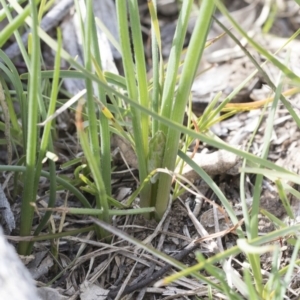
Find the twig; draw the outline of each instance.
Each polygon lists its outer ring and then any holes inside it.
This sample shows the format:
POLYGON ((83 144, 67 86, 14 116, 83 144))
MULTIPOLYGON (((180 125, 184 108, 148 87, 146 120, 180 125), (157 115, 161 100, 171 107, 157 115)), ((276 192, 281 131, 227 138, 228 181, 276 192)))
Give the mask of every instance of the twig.
MULTIPOLYGON (((134 284, 125 288, 122 294, 122 296, 126 295, 135 291, 143 288, 149 286, 152 282, 156 281, 167 272, 171 269, 171 265, 168 264, 166 265, 156 272, 151 275, 153 276, 148 277, 145 279, 136 284, 134 284)), ((179 261, 186 257, 188 255, 192 252, 199 247, 199 244, 195 244, 183 250, 182 251, 173 256, 173 258, 179 261)), ((117 294, 118 294, 119 288, 117 288, 110 291, 107 296, 107 299, 114 299, 117 294)))

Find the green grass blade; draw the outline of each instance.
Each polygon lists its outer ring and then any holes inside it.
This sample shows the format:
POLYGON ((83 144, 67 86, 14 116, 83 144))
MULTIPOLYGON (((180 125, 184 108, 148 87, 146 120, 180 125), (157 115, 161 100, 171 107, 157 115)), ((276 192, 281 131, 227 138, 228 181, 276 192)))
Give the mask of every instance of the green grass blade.
MULTIPOLYGON (((28 54, 25 48, 25 46, 23 42, 20 34, 18 30, 16 30, 18 29, 14 30, 14 34, 22 55, 25 63, 28 69, 30 64, 28 54)), ((13 21, 14 23, 14 19, 11 14, 10 11, 6 5, 4 0, 0 0, 1 3, 5 10, 8 21, 9 19, 10 25, 13 21)))
MULTIPOLYGON (((148 94, 147 85, 144 76, 147 74, 142 74, 145 72, 142 60, 144 60, 144 53, 142 59, 139 51, 136 58, 139 60, 139 66, 138 70, 139 74, 139 88, 142 95, 139 95, 139 91, 136 85, 136 81, 135 66, 132 57, 130 39, 128 29, 129 27, 127 19, 127 9, 126 2, 122 0, 117 0, 116 3, 120 40, 120 44, 123 56, 123 64, 128 94, 131 99, 137 104, 140 98, 140 106, 146 108, 148 107, 148 103, 144 103, 145 100, 148 101, 148 94), (146 99, 141 99, 141 96, 147 93, 146 99)), ((142 111, 135 106, 131 106, 132 118, 132 122, 135 144, 135 148, 137 156, 139 168, 139 174, 140 182, 143 182, 147 175, 147 161, 146 161, 148 149, 145 148, 148 143, 148 128, 146 133, 145 128, 141 127, 142 120, 146 123, 147 114, 141 115, 142 111)), ((146 207, 150 206, 150 201, 151 197, 150 186, 145 186, 145 189, 141 193, 141 206, 146 207)), ((133 15, 137 13, 134 9, 134 4, 131 2, 131 16, 132 22, 140 23, 136 19, 137 17, 133 15)), ((138 32, 134 37, 138 39, 140 38, 140 34, 138 32)), ((138 47, 139 41, 135 41, 135 47, 138 47)), ((136 26, 140 26, 138 23, 136 26)))
MULTIPOLYGON (((19 13, 18 11, 18 15, 0 32, 0 47, 2 47, 7 41, 11 36, 15 30, 24 24, 24 20, 30 15, 31 9, 31 5, 29 4, 19 13)), ((15 8, 15 5, 20 6, 15 0, 9 0, 9 3, 10 1, 12 7, 15 8)), ((40 1, 41 0, 36 0, 35 2, 37 5, 40 1)), ((4 4, 5 6, 5 3, 1 3, 4 4)))
MULTIPOLYGON (((139 10, 137 0, 129 0, 128 3, 131 29, 132 39, 134 50, 135 61, 136 71, 136 78, 138 86, 138 100, 141 105, 148 108, 149 106, 148 84, 147 81, 147 74, 145 62, 145 54, 142 36, 142 32, 140 22, 139 14, 139 10)), ((149 116, 141 112, 141 121, 140 125, 142 128, 142 134, 139 138, 143 140, 143 147, 144 153, 147 157, 148 151, 148 145, 149 123, 149 116)))
MULTIPOLYGON (((203 51, 205 47, 206 39, 211 23, 211 18, 215 7, 213 1, 205 0, 202 3, 195 27, 187 53, 180 79, 176 96, 172 106, 173 110, 170 119, 181 124, 183 120, 185 109, 189 96, 191 88, 203 51)), ((167 135, 165 151, 163 162, 163 166, 170 170, 174 170, 181 131, 170 128, 167 135)), ((157 217, 160 219, 166 209, 170 190, 167 188, 171 186, 171 177, 161 174, 158 186, 156 205, 156 209, 157 217)))
MULTIPOLYGON (((37 129, 38 113, 39 112, 38 101, 41 100, 40 81, 40 41, 38 31, 37 9, 33 0, 30 4, 31 13, 34 26, 32 29, 32 44, 30 56, 31 61, 30 70, 31 76, 29 84, 28 105, 28 130, 26 154, 26 171, 24 181, 24 189, 21 208, 21 218, 20 235, 25 236, 30 235, 32 224, 34 210, 30 202, 35 202, 36 196, 33 191, 34 186, 35 170, 37 145, 38 133, 37 129)), ((28 255, 28 242, 20 242, 18 249, 19 254, 28 255)))
MULTIPOLYGON (((76 124, 84 152, 88 161, 89 166, 92 172, 98 192, 95 196, 96 206, 98 209, 102 208, 105 213, 98 216, 108 223, 110 219, 107 213, 109 207, 107 199, 106 188, 110 189, 110 186, 106 187, 104 183, 102 175, 100 171, 101 167, 100 150, 98 134, 98 122, 96 114, 96 107, 94 99, 93 81, 89 78, 85 78, 86 91, 87 107, 88 131, 88 138, 82 127, 80 119, 76 120, 76 124)), ((92 38, 92 33, 95 25, 94 20, 92 1, 86 1, 86 16, 82 38, 84 42, 84 51, 85 69, 90 72, 93 73, 92 64, 92 52, 91 45, 93 45, 92 38)), ((98 238, 107 236, 106 232, 101 230, 97 230, 98 238)), ((80 114, 79 118, 81 118, 80 114)))
MULTIPOLYGON (((108 213, 109 207, 107 199, 107 196, 105 188, 104 183, 100 170, 98 162, 97 162, 93 152, 90 148, 90 144, 88 138, 88 137, 83 128, 82 115, 81 116, 83 105, 82 101, 81 99, 77 107, 76 116, 76 124, 77 130, 80 140, 85 156, 87 160, 92 173, 95 184, 97 188, 98 193, 96 196, 98 197, 98 201, 96 201, 96 205, 98 209, 102 209, 104 213, 98 216, 102 219, 109 224, 110 218, 108 213)), ((101 230, 97 233, 102 237, 106 237, 108 236, 106 232, 101 230)))
MULTIPOLYGON (((100 161, 101 171, 103 178, 104 184, 106 188, 106 192, 108 196, 111 196, 111 146, 110 137, 109 122, 101 109, 100 116, 99 130, 100 134, 100 161)), ((101 58, 100 51, 97 34, 96 25, 92 18, 93 23, 91 24, 92 34, 92 46, 93 54, 97 63, 97 66, 94 65, 95 69, 99 68, 99 72, 102 72, 101 58)), ((97 90, 98 96, 101 101, 104 105, 107 105, 106 96, 105 91, 101 85, 97 85, 97 90)))
MULTIPOLYGON (((181 55, 183 48, 186 33, 190 14, 193 2, 192 0, 184 1, 179 16, 170 54, 168 61, 163 90, 162 99, 161 115, 167 118, 171 118, 171 112, 173 107, 174 95, 175 95, 178 72, 179 67, 181 59, 181 55)), ((167 137, 168 128, 165 124, 160 124, 159 128, 167 137)))
POLYGON ((292 219, 296 218, 294 216, 294 214, 290 205, 289 200, 286 194, 282 184, 280 180, 276 180, 275 182, 279 197, 285 209, 285 210, 290 218, 292 219))
MULTIPOLYGON (((154 112, 159 113, 159 109, 161 105, 161 96, 162 82, 160 82, 160 78, 164 78, 164 71, 162 55, 161 48, 161 41, 159 25, 157 17, 156 5, 156 1, 148 1, 148 6, 150 14, 151 20, 151 39, 152 45, 151 43, 152 49, 152 80, 153 84, 152 93, 151 107, 154 112)), ((158 121, 154 119, 152 122, 152 138, 157 131, 159 126, 158 121)))
MULTIPOLYGON (((45 126, 43 132, 40 149, 36 165, 35 180, 34 192, 37 192, 40 180, 40 176, 43 164, 42 162, 45 157, 47 149, 53 153, 54 149, 52 142, 51 132, 52 122, 48 122, 45 126)), ((60 56, 62 43, 61 34, 60 30, 57 31, 58 44, 60 47, 56 53, 54 69, 54 75, 52 83, 52 88, 49 106, 48 110, 47 117, 51 116, 55 111, 56 107, 56 103, 58 92, 59 83, 60 63, 61 58, 60 56)), ((56 184, 55 173, 56 169, 53 161, 50 161, 50 174, 51 178, 50 183, 50 196, 49 200, 48 207, 53 207, 55 203, 56 197, 56 184)), ((38 235, 44 227, 48 221, 51 215, 51 212, 46 212, 39 225, 35 230, 34 235, 38 235)))

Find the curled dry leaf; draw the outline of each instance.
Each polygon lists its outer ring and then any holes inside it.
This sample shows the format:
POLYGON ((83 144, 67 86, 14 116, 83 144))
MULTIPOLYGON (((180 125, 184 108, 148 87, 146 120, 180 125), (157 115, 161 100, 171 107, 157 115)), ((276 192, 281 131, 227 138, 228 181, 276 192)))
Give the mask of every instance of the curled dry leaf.
MULTIPOLYGON (((112 148, 114 148, 118 147, 120 152, 121 152, 128 165, 133 168, 138 168, 138 163, 136 155, 129 141, 128 141, 121 137, 117 135, 113 135, 111 140, 111 144, 112 148)), ((117 160, 121 161, 122 160, 121 158, 117 158, 117 160)))

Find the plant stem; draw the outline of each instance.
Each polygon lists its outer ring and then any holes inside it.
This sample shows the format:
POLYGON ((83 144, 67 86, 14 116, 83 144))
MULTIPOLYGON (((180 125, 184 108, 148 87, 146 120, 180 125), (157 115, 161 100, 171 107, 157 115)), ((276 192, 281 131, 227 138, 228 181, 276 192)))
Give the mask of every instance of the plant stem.
MULTIPOLYGON (((185 108, 190 92, 193 81, 204 49, 207 36, 215 7, 213 1, 209 0, 204 0, 202 2, 195 28, 190 42, 179 83, 176 97, 172 109, 171 120, 172 120, 181 124, 183 120, 185 108)), ((163 166, 170 170, 174 170, 181 131, 169 128, 168 132, 163 163, 163 166)), ((163 215, 167 207, 169 197, 171 182, 172 179, 169 175, 161 174, 156 201, 156 216, 159 220, 163 215)))
MULTIPOLYGON (((38 138, 37 131, 37 124, 39 107, 38 106, 38 100, 41 96, 40 89, 41 86, 40 81, 40 41, 38 33, 38 23, 36 5, 35 1, 31 0, 30 3, 32 19, 34 26, 32 26, 32 33, 31 61, 30 71, 31 75, 29 83, 28 115, 28 131, 26 153, 26 171, 24 175, 24 189, 21 207, 21 215, 20 236, 25 236, 30 235, 31 231, 34 209, 30 203, 36 201, 36 195, 34 191, 35 168, 36 160, 37 138, 38 138)), ((20 242, 18 249, 19 254, 24 255, 28 255, 28 242, 20 242)))

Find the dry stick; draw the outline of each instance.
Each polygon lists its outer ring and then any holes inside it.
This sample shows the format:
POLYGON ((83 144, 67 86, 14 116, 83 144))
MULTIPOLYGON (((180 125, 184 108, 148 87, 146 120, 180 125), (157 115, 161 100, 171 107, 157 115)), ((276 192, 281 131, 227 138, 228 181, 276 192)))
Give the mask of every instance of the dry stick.
MULTIPOLYGON (((156 272, 151 276, 140 282, 136 284, 134 284, 125 288, 122 294, 122 296, 126 295, 130 293, 148 286, 148 285, 157 280, 167 272, 171 269, 172 266, 170 264, 166 264, 166 265, 156 272)), ((188 255, 192 252, 199 247, 199 244, 195 244, 183 250, 182 251, 171 257, 179 261, 186 257, 188 255)), ((117 288, 110 291, 107 296, 107 299, 114 299, 117 294, 118 294, 119 288, 117 288)))
MULTIPOLYGON (((157 226, 154 232, 143 241, 144 244, 150 244, 152 240, 156 237, 160 230, 164 222, 170 211, 172 202, 172 198, 170 194, 170 197, 167 209, 158 225, 157 226)), ((124 283, 117 288, 112 291, 115 291, 114 298, 114 300, 116 296, 124 296, 124 294, 126 290, 126 288, 121 292, 120 293, 120 289, 122 289, 124 285, 124 283)), ((151 270, 146 278, 151 278, 151 276, 156 266, 154 263, 151 267, 151 269, 153 269, 152 273, 151 270)), ((133 282, 132 287, 140 283, 134 284, 133 282)), ((136 263, 131 271, 132 272, 136 265, 136 263)), ((159 247, 158 250, 160 250, 159 247)), ((130 276, 126 277, 129 278, 129 277, 130 276)), ((126 293, 127 294, 131 292, 126 293)))

